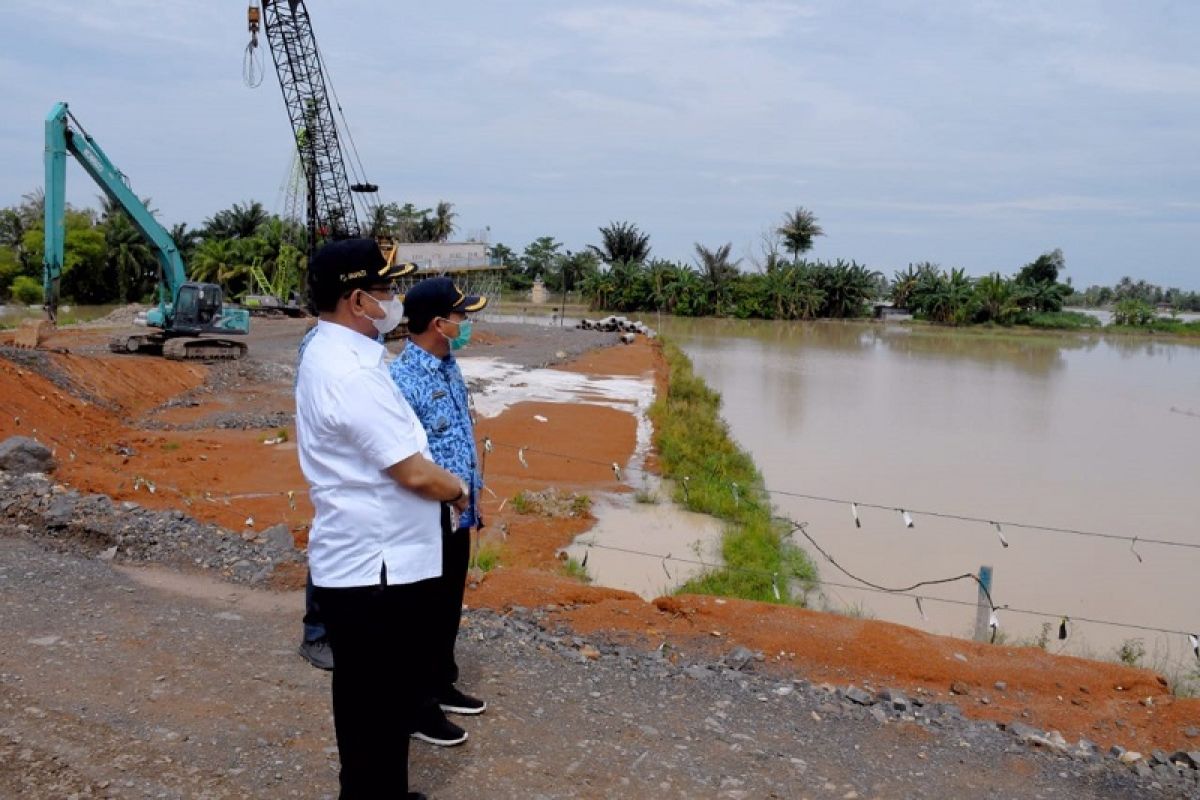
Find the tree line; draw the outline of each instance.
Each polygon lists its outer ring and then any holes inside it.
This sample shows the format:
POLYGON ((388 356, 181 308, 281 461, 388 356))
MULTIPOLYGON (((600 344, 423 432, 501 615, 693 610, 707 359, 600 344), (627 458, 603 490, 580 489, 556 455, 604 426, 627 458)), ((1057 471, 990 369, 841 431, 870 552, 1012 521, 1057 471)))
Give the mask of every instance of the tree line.
POLYGON ((1047 327, 1089 327, 1099 323, 1090 315, 1062 311, 1067 305, 1112 306, 1117 324, 1145 325, 1158 317, 1152 303, 1168 303, 1175 311, 1200 310, 1200 295, 1124 279, 1116 288, 1092 287, 1080 294, 1063 277, 1067 265, 1061 249, 1049 250, 1007 275, 997 272, 974 278, 959 268, 945 268, 930 262, 911 264, 889 277, 853 260, 813 261, 802 257, 824 233, 812 211, 800 207, 789 213, 762 238, 761 256, 744 269, 742 259, 732 258, 732 242, 713 247, 695 242, 692 262, 653 258, 649 235, 632 222, 614 222, 599 228, 599 242, 575 253, 549 235, 534 240, 520 254, 503 244, 494 245, 492 253, 506 264, 505 288, 526 291, 538 276, 552 292, 577 291, 593 310, 625 312, 659 311, 682 316, 718 316, 786 320, 862 317, 877 303, 909 311, 916 318, 944 324, 1026 324, 1047 327))
MULTIPOLYGON (((249 201, 218 210, 195 229, 182 222, 168 229, 183 259, 191 280, 220 284, 228 297, 238 298, 247 293, 273 294, 285 298, 302 285, 306 269, 307 231, 298 223, 267 212, 261 202, 249 201)), ((65 213, 64 262, 59 294, 69 302, 87 305, 151 301, 158 279, 158 262, 152 249, 119 206, 101 196, 98 209, 68 207, 65 213)), ((0 210, 0 300, 31 304, 41 303, 44 238, 44 194, 39 191, 25 195, 20 203, 0 210)), ((457 215, 451 202, 442 201, 434 208, 419 208, 411 204, 383 204, 373 209, 366 223, 369 234, 399 242, 446 241, 454 234, 457 215)), ((157 214, 147 199, 147 208, 157 214)))
MULTIPOLYGON (((649 234, 630 221, 613 222, 599 228, 599 241, 575 252, 551 236, 540 236, 518 253, 502 243, 491 246, 492 260, 505 265, 505 290, 526 292, 539 277, 551 292, 574 292, 596 310, 788 320, 859 317, 870 313, 872 304, 885 303, 911 311, 915 317, 944 324, 1091 324, 1088 319, 1060 315, 1064 306, 1110 307, 1121 324, 1149 325, 1164 307, 1177 311, 1200 311, 1200 293, 1162 287, 1125 277, 1114 287, 1092 286, 1081 293, 1060 279, 1067 265, 1060 249, 1044 253, 1007 276, 996 272, 978 278, 928 262, 912 264, 889 277, 853 260, 808 260, 804 256, 824 233, 814 212, 799 206, 763 235, 761 254, 747 265, 732 256, 732 242, 713 247, 696 242, 691 262, 654 258, 649 234)), ((196 229, 180 223, 169 229, 193 280, 220 284, 230 298, 258 292, 285 297, 303 285, 307 234, 303 226, 267 212, 260 202, 250 201, 216 211, 196 229)), ((148 301, 157 283, 158 260, 122 210, 102 196, 98 209, 67 208, 62 297, 79 305, 148 301)), ((0 300, 41 303, 44 199, 37 191, 25 196, 19 204, 0 210, 0 300)), ((430 209, 395 202, 374 207, 366 221, 367 233, 399 242, 446 241, 455 233, 457 216, 452 203, 443 200, 430 209)))

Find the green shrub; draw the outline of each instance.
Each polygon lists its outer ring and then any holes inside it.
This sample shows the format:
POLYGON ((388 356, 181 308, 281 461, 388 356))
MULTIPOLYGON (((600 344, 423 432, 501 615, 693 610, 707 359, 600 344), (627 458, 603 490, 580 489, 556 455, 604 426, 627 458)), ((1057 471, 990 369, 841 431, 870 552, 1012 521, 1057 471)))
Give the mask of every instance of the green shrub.
POLYGON ((1019 324, 1041 329, 1072 330, 1095 328, 1101 327, 1100 319, 1084 312, 1068 311, 1059 311, 1057 312, 1024 312, 1018 315, 1015 321, 1019 324))
POLYGON ((1117 650, 1117 659, 1124 664, 1134 667, 1139 666, 1146 653, 1145 645, 1142 639, 1138 638, 1132 638, 1123 641, 1117 650))
POLYGON ((25 275, 15 277, 9 290, 14 301, 29 305, 38 305, 44 302, 42 285, 35 279, 25 275))
POLYGON ((1147 326, 1155 320, 1155 310, 1148 302, 1134 298, 1127 298, 1117 303, 1114 308, 1112 324, 1120 326, 1147 326))

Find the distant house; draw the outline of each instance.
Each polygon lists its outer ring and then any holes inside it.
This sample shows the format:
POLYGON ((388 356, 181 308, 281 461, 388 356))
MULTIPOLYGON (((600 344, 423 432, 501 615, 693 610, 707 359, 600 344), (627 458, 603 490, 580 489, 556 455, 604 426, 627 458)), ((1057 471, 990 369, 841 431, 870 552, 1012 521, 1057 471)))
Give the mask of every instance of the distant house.
POLYGON ((876 302, 873 306, 873 318, 885 321, 898 321, 912 319, 912 313, 906 308, 898 307, 891 301, 876 302))
POLYGON ((488 251, 488 244, 481 242, 419 242, 397 244, 397 261, 415 263, 421 272, 448 273, 463 270, 494 269, 504 266, 493 261, 488 251))
MULTIPOLYGON (((417 272, 398 281, 404 290, 421 279, 433 276, 446 275, 452 277, 457 285, 466 292, 483 295, 496 302, 488 307, 490 311, 497 311, 503 285, 502 278, 506 265, 490 256, 487 242, 467 242, 431 242, 397 243, 396 248, 396 261, 415 263, 418 268, 417 272)), ((487 310, 478 316, 487 316, 487 310)))

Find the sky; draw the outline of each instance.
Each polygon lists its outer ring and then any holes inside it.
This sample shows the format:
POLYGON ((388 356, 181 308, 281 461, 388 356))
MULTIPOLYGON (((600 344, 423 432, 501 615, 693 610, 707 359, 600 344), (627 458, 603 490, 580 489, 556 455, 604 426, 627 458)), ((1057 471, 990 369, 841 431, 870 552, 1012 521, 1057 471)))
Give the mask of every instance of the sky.
MULTIPOLYGON (((437 4, 381 0, 307 0, 314 29, 368 179, 380 185, 380 199, 428 207, 445 198, 455 204, 461 232, 484 234, 519 251, 537 236, 552 235, 574 251, 598 241, 600 225, 630 220, 650 235, 653 256, 692 261, 696 242, 713 248, 729 241, 747 269, 761 259, 763 240, 798 205, 814 212, 825 232, 808 256, 853 259, 886 274, 924 260, 974 273, 1013 272, 1045 251, 1062 248, 1074 284, 1114 283, 1124 275, 1200 290, 1200 5, 1191 0, 1027 2, 1023 0, 813 0, 593 0, 449 0, 437 4)), ((42 186, 42 123, 54 102, 63 100, 166 223, 198 224, 221 208, 254 199, 278 213, 292 156, 291 131, 273 70, 256 90, 242 83, 246 3, 172 0, 5 0, 0 62, 0 207, 42 186)), ((97 190, 77 166, 68 170, 68 201, 96 207, 97 190)))

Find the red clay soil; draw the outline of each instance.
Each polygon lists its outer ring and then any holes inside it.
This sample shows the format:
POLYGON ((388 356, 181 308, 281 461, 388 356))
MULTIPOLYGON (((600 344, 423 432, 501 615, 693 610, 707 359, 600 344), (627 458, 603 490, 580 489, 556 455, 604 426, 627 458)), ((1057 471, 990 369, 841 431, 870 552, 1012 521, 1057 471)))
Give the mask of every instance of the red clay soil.
MULTIPOLYGON (((549 488, 586 494, 622 490, 606 463, 624 463, 634 454, 636 422, 631 413, 593 404, 520 403, 479 424, 479 436, 527 447, 525 468, 510 447, 497 447, 486 459, 486 479, 492 493, 484 497, 485 536, 502 546, 501 564, 468 592, 467 604, 503 610, 516 606, 547 608, 549 621, 627 641, 714 657, 739 644, 765 654, 763 667, 784 677, 896 688, 961 705, 970 716, 1056 729, 1069 739, 1084 736, 1104 746, 1114 742, 1145 752, 1188 745, 1183 729, 1200 724, 1200 700, 1170 697, 1162 680, 1149 671, 1049 654, 1037 649, 987 645, 927 633, 886 622, 855 619, 779 605, 687 595, 646 602, 631 593, 584 585, 562 574, 558 552, 591 524, 589 517, 553 518, 515 513, 511 498, 521 491, 549 488), (957 681, 968 694, 951 697, 950 686, 957 681)), ((161 508, 183 508, 193 515, 239 531, 251 515, 257 529, 283 521, 291 526, 301 544, 311 512, 302 490, 290 504, 285 492, 304 486, 291 441, 268 447, 261 431, 160 432, 137 429, 134 419, 204 382, 204 367, 146 358, 49 354, 53 364, 109 407, 78 399, 32 372, 0 358, 0 436, 34 435, 56 449, 61 466, 57 478, 74 487, 161 508), (156 493, 132 488, 137 476, 156 483, 156 493)), ((566 369, 600 375, 637 375, 653 370, 660 387, 664 378, 660 354, 651 344, 640 342, 585 354, 566 369)), ((202 399, 200 407, 165 411, 171 420, 200 419, 231 404, 268 407, 280 401, 279 388, 202 399)), ((294 588, 303 582, 302 566, 275 575, 275 585, 294 588)))

